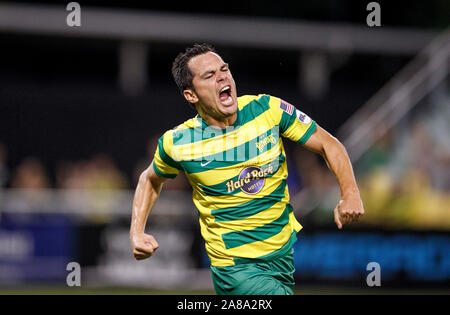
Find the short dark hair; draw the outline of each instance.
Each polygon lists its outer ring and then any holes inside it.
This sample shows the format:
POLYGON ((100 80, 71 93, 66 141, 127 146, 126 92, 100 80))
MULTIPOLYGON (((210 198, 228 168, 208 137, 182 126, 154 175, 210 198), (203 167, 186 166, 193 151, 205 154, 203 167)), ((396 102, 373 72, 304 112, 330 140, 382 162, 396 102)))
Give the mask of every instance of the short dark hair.
POLYGON ((205 43, 199 44, 196 43, 191 47, 186 48, 185 52, 178 54, 174 61, 172 65, 172 74, 175 81, 181 93, 186 89, 193 87, 192 82, 194 76, 190 70, 188 66, 188 62, 194 57, 211 52, 216 52, 213 46, 205 43))

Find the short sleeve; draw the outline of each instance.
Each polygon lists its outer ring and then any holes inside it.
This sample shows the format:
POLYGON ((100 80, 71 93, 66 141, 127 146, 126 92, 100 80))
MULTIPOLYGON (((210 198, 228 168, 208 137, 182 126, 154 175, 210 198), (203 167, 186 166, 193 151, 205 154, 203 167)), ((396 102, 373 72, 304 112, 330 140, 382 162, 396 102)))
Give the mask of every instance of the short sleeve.
POLYGON ((279 98, 270 95, 270 100, 269 104, 272 115, 277 121, 280 128, 280 132, 282 136, 296 142, 303 144, 305 144, 317 127, 315 121, 311 119, 308 115, 304 113, 289 103, 279 98))
POLYGON ((159 139, 157 148, 154 156, 153 163, 153 168, 156 174, 161 177, 170 178, 175 178, 181 169, 182 169, 179 163, 175 161, 172 157, 172 151, 173 145, 172 132, 168 131, 159 139))

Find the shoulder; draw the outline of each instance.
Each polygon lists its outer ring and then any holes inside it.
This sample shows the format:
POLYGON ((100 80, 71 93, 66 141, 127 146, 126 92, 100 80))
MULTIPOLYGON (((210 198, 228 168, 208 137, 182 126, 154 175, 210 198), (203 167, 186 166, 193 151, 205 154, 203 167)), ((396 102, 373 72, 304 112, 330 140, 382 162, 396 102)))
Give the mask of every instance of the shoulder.
POLYGON ((270 95, 266 94, 259 94, 257 95, 243 95, 239 97, 238 98, 238 105, 239 109, 243 108, 247 105, 253 103, 251 104, 267 105, 270 99, 270 95))
POLYGON ((201 124, 196 115, 196 117, 191 118, 169 130, 165 131, 159 140, 159 144, 172 151, 173 146, 184 144, 189 140, 187 139, 192 139, 194 132, 196 128, 201 127, 201 124))
POLYGON ((279 110, 280 106, 280 99, 271 95, 267 94, 259 94, 257 95, 244 95, 238 98, 238 105, 240 113, 240 120, 242 124, 252 121, 256 119, 260 124, 263 121, 268 122, 272 125, 278 124, 281 118, 281 114, 279 110))
POLYGON ((239 110, 246 116, 257 117, 263 114, 269 119, 274 121, 275 124, 280 120, 282 111, 280 109, 280 98, 267 94, 259 94, 257 95, 245 95, 238 98, 239 110))
POLYGON ((259 94, 257 95, 245 95, 238 97, 238 105, 239 109, 242 109, 248 105, 259 107, 266 107, 267 109, 271 107, 279 107, 280 102, 280 98, 267 94, 259 94))

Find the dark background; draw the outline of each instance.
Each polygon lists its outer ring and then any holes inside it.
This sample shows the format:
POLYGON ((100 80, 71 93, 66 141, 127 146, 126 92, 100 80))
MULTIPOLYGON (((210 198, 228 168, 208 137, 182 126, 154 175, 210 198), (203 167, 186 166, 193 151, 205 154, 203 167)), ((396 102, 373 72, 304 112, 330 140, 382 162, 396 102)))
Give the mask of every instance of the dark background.
MULTIPOLYGON (((118 42, 114 40, 86 39, 0 33, 1 50, 0 67, 0 139, 8 148, 8 167, 13 170, 26 155, 39 158, 54 179, 55 168, 58 162, 83 159, 100 152, 109 154, 130 179, 137 160, 145 155, 147 139, 177 125, 195 114, 178 93, 170 72, 171 64, 176 55, 191 43, 173 44, 152 41, 149 49, 148 70, 149 81, 144 93, 131 97, 124 94, 118 87, 118 42)), ((410 60, 410 56, 383 56, 364 54, 353 54, 345 64, 332 73, 328 94, 317 100, 308 99, 298 87, 298 52, 215 46, 230 66, 238 87, 238 95, 267 93, 286 99, 307 113, 321 125, 332 133, 390 78, 410 60)), ((215 2, 201 3, 195 2, 145 4, 139 1, 79 1, 80 5, 98 6, 116 8, 243 16, 284 18, 315 21, 365 24, 367 1, 278 2, 271 1, 219 3, 215 2)), ((397 2, 381 1, 383 26, 408 27, 439 30, 447 23, 449 2, 436 0, 425 3, 419 1, 397 2)), ((41 1, 41 3, 60 3, 65 6, 65 1, 41 1)))

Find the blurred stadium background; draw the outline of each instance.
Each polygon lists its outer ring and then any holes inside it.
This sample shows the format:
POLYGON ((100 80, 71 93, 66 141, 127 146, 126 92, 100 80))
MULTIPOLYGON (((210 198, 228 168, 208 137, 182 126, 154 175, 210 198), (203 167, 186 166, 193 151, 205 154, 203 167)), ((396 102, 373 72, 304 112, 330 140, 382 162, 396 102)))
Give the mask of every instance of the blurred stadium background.
POLYGON ((194 111, 184 102, 171 78, 171 62, 180 51, 194 42, 210 42, 230 64, 240 95, 266 93, 281 97, 295 105, 344 142, 352 159, 367 213, 362 221, 338 231, 334 224, 332 211, 340 195, 333 176, 317 156, 285 141, 288 157, 290 193, 297 217, 304 227, 295 246, 297 293, 450 293, 450 170, 449 25, 450 2, 442 0, 397 2, 377 1, 381 7, 381 27, 368 27, 366 23, 368 1, 327 1, 284 3, 261 1, 222 5, 218 3, 152 4, 136 1, 81 1, 81 27, 69 27, 66 23, 68 1, 0 1, 0 293, 123 293, 214 294, 208 264, 189 187, 183 174, 167 183, 151 216, 149 228, 160 244, 159 252, 149 260, 138 262, 133 259, 128 237, 132 198, 139 174, 151 162, 157 138, 165 131, 194 115, 194 111), (70 261, 81 264, 81 288, 66 287, 66 266, 70 261), (381 267, 381 288, 369 288, 366 283, 368 262, 378 262, 381 267))

